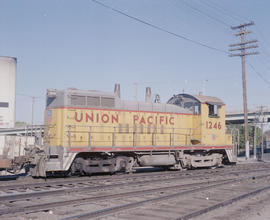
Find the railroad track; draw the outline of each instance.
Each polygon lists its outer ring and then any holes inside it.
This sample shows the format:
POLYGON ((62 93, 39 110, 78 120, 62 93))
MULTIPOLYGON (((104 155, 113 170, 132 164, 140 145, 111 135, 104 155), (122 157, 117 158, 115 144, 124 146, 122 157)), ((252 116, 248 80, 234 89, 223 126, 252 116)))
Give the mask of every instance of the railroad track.
POLYGON ((156 173, 158 174, 153 173, 142 175, 138 175, 129 176, 129 175, 111 178, 107 177, 100 179, 93 179, 85 177, 64 180, 58 181, 43 182, 22 184, 8 185, 0 186, 0 201, 9 200, 18 200, 24 198, 24 199, 39 196, 60 195, 65 193, 69 193, 72 188, 72 192, 79 192, 82 190, 86 190, 90 191, 99 190, 109 189, 122 186, 126 186, 135 185, 143 183, 153 183, 161 181, 175 181, 187 179, 199 179, 201 178, 206 179, 210 176, 214 174, 217 176, 228 174, 226 175, 238 175, 241 171, 241 174, 255 172, 266 171, 270 168, 266 168, 256 168, 252 170, 240 169, 216 170, 202 170, 203 172, 184 173, 174 172, 156 173))
MULTIPOLYGON (((0 201, 2 208, 0 206, 0 213, 1 217, 9 216, 8 218, 11 219, 13 218, 7 214, 13 213, 16 217, 16 213, 28 213, 45 212, 57 209, 61 209, 70 206, 75 207, 87 206, 89 211, 89 203, 92 210, 101 213, 105 213, 100 217, 108 214, 102 211, 105 207, 120 203, 120 206, 126 207, 125 211, 130 209, 126 205, 135 202, 130 200, 136 199, 135 204, 139 202, 137 205, 142 204, 150 204, 154 202, 159 202, 159 199, 151 200, 154 198, 164 197, 162 200, 170 200, 170 193, 176 192, 175 197, 183 196, 185 191, 199 190, 199 188, 206 187, 204 190, 213 188, 215 184, 228 184, 228 181, 242 181, 245 179, 252 179, 256 173, 258 179, 260 174, 262 178, 268 178, 269 166, 262 165, 260 166, 254 165, 254 167, 250 166, 246 166, 230 169, 205 170, 207 172, 202 172, 203 170, 197 171, 190 175, 179 175, 182 173, 172 172, 161 175, 150 175, 138 177, 134 179, 126 175, 130 179, 123 182, 123 176, 116 177, 114 181, 109 182, 105 185, 103 184, 99 185, 79 184, 79 186, 74 185, 69 187, 65 186, 54 190, 32 192, 15 194, 0 196, 0 201), (146 196, 144 203, 140 200, 146 196), (247 174, 252 175, 248 177, 247 174)), ((72 216, 72 214, 63 212, 60 216, 72 216)), ((89 217, 74 215, 74 218, 84 218, 88 219, 89 217)), ((85 181, 90 181, 90 178, 85 181)), ((72 210, 73 208, 68 209, 72 210)))
MULTIPOLYGON (((96 218, 109 219, 136 219, 140 218, 147 219, 167 219, 188 220, 214 210, 231 204, 238 201, 270 189, 270 185, 264 186, 265 180, 270 181, 270 174, 265 175, 259 175, 250 177, 230 179, 219 181, 214 181, 210 183, 201 183, 199 187, 193 188, 195 185, 190 184, 191 189, 186 190, 174 193, 168 193, 168 195, 156 196, 142 200, 98 210, 64 218, 62 220, 85 219, 92 219, 96 218), (233 191, 233 195, 228 195, 228 190, 233 191), (260 179, 264 181, 260 181, 256 180, 256 185, 254 179, 260 179), (192 201, 192 203, 189 202, 187 207, 187 200, 192 201), (232 188, 230 185, 234 184, 232 188), (252 184, 246 184, 248 183, 254 183, 252 184), (164 200, 165 202, 165 208, 164 205, 164 200), (210 197, 205 197, 206 195, 210 197)), ((152 192, 148 191, 147 194, 152 192)))
MULTIPOLYGON (((20 181, 4 182, 0 183, 0 197, 4 193, 15 193, 19 192, 42 191, 46 191, 52 189, 68 188, 73 187, 88 186, 107 185, 116 181, 120 181, 124 180, 125 182, 130 181, 137 181, 138 179, 142 179, 146 180, 149 179, 153 179, 163 177, 169 178, 170 177, 176 177, 191 178, 194 176, 199 177, 202 175, 210 175, 215 174, 219 175, 220 172, 231 172, 236 171, 237 174, 240 171, 245 172, 249 172, 249 167, 243 166, 234 167, 229 166, 224 169, 222 168, 215 169, 189 170, 180 172, 178 171, 163 171, 159 172, 137 173, 121 175, 106 176, 82 177, 59 178, 55 179, 46 179, 48 180, 40 179, 32 179, 31 177, 20 181)), ((252 167, 253 170, 260 169, 264 169, 270 168, 270 164, 254 164, 252 167)))

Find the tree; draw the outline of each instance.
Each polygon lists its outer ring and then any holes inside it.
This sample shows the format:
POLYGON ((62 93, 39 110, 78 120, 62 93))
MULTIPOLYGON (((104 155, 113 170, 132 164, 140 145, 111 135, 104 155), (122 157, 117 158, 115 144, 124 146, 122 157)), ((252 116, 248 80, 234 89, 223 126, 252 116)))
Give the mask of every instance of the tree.
MULTIPOLYGON (((240 150, 245 149, 245 141, 244 126, 242 125, 230 125, 229 128, 230 129, 234 128, 239 130, 239 146, 240 150)), ((254 125, 249 125, 248 127, 249 143, 252 148, 254 144, 254 125)), ((262 136, 261 128, 257 127, 256 140, 256 146, 259 146, 261 143, 261 134, 262 136)), ((269 132, 270 134, 270 129, 269 132)), ((235 139, 234 141, 236 141, 235 139)), ((265 134, 264 135, 265 137, 265 134)))

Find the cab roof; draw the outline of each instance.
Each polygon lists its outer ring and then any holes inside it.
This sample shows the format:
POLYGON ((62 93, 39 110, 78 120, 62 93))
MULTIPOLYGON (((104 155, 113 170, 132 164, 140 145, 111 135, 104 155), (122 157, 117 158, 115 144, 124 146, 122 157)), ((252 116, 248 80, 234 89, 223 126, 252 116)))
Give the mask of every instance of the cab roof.
POLYGON ((216 97, 211 96, 195 95, 190 95, 192 96, 198 100, 199 102, 204 103, 215 105, 224 105, 224 102, 220 99, 216 97))
POLYGON ((220 99, 216 97, 208 96, 199 95, 181 94, 177 94, 179 95, 175 95, 167 102, 170 103, 179 103, 181 105, 180 103, 191 102, 198 102, 203 104, 204 103, 214 105, 224 105, 224 102, 220 99))

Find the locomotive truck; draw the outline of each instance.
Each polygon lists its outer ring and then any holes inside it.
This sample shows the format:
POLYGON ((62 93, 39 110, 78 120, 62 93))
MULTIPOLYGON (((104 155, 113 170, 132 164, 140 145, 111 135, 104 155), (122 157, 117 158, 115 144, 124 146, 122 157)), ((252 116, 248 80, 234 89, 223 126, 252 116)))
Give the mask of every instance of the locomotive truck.
POLYGON ((62 90, 48 89, 46 98, 44 143, 40 146, 37 145, 33 148, 27 150, 25 164, 28 164, 32 176, 45 176, 49 173, 81 174, 86 175, 105 172, 109 173, 122 172, 131 172, 134 166, 145 166, 162 167, 170 169, 177 169, 207 167, 213 167, 236 162, 231 134, 226 132, 225 119, 225 105, 219 98, 207 96, 184 94, 173 95, 166 104, 152 101, 150 88, 146 88, 145 102, 131 101, 125 101, 120 98, 120 85, 116 84, 113 93, 89 90, 68 89, 62 90))

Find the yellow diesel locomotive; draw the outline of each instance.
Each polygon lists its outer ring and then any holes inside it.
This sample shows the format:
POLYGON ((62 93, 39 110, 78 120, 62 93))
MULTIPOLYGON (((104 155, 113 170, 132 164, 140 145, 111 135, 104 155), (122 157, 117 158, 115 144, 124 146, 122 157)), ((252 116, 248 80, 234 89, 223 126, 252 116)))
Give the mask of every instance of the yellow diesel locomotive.
POLYGON ((219 166, 223 163, 235 163, 235 158, 231 134, 226 134, 225 117, 225 105, 220 99, 213 97, 198 95, 181 94, 175 95, 165 104, 152 101, 150 88, 146 88, 145 102, 125 101, 120 99, 120 85, 116 83, 114 92, 110 93, 90 90, 86 91, 74 89, 59 90, 51 89, 47 91, 47 99, 45 115, 45 128, 44 145, 41 149, 37 149, 31 163, 31 175, 36 176, 45 176, 49 172, 64 172, 74 174, 87 174, 106 172, 131 172, 134 166, 151 166, 175 169, 219 166))

